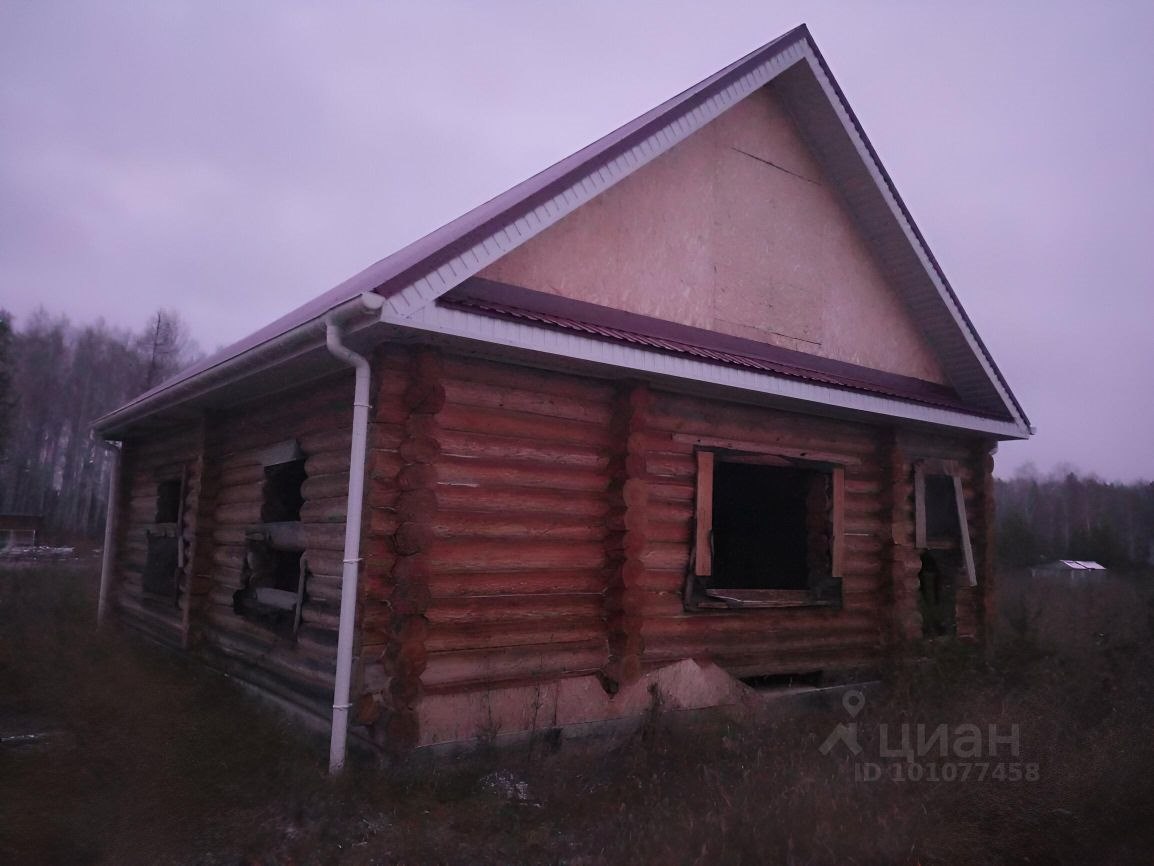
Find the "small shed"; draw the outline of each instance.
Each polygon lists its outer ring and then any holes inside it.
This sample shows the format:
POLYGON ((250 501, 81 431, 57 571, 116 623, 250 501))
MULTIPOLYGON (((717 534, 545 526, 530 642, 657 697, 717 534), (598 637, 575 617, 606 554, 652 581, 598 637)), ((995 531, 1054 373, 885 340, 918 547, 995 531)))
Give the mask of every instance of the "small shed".
POLYGON ((1032 577, 1042 577, 1088 578, 1103 575, 1107 573, 1106 567, 1094 561, 1066 560, 1056 560, 1056 561, 1033 567, 1030 572, 1032 577))
POLYGON ((42 527, 43 519, 41 515, 23 514, 0 514, 0 550, 15 548, 26 548, 35 546, 42 527))
POLYGON ((660 690, 668 707, 705 707, 731 700, 745 679, 851 671, 941 633, 981 641, 993 602, 993 455, 998 441, 1030 437, 1031 426, 925 242, 806 27, 791 31, 588 146, 97 421, 98 435, 123 444, 112 492, 101 609, 320 718, 332 713, 332 766, 341 766, 348 733, 385 750, 637 718, 660 690))

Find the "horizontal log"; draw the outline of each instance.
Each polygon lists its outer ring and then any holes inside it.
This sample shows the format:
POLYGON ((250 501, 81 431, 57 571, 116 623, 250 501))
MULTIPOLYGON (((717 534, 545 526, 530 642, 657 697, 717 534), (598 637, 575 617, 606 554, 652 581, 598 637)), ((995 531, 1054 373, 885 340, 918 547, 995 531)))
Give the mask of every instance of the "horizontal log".
POLYGON ((305 470, 308 477, 328 475, 334 474, 347 476, 350 464, 350 453, 346 451, 329 451, 307 456, 305 464, 305 470))
POLYGON ((218 508, 229 505, 259 503, 263 502, 264 492, 263 477, 260 481, 242 485, 220 486, 213 500, 214 505, 218 508))
POLYGON ((261 522, 262 502, 246 502, 230 505, 218 506, 214 513, 214 521, 218 526, 235 525, 247 526, 261 522))
POLYGON ((608 480, 605 473, 584 467, 579 468, 542 463, 538 464, 490 459, 471 459, 445 455, 437 464, 439 482, 446 485, 475 485, 488 487, 544 487, 552 490, 601 491, 607 487, 608 480))
POLYGON ((505 540, 470 539, 466 540, 439 540, 428 553, 428 564, 433 571, 481 571, 486 572, 522 569, 540 569, 557 568, 565 570, 602 567, 605 555, 603 546, 598 543, 528 541, 512 545, 505 540))
POLYGON ((604 611, 600 594, 524 595, 485 596, 447 599, 434 599, 428 607, 425 615, 432 628, 442 624, 463 624, 504 623, 558 619, 583 619, 601 621, 604 611))
POLYGON ((226 546, 222 545, 215 548, 212 553, 212 562, 217 566, 222 566, 237 569, 241 569, 245 563, 246 553, 244 547, 234 546, 226 546))
POLYGON ((537 442, 573 443, 596 448, 608 448, 613 446, 614 438, 608 424, 586 423, 499 408, 468 406, 449 402, 437 416, 437 421, 442 433, 453 431, 468 433, 479 432, 537 442))
POLYGON ((603 638, 573 643, 537 645, 466 651, 430 652, 421 682, 427 689, 467 684, 492 683, 515 679, 553 678, 559 674, 572 675, 599 670, 608 660, 607 642, 603 638))
POLYGON ((611 408, 608 401, 597 403, 578 398, 559 395, 536 390, 522 390, 457 379, 447 379, 444 384, 447 402, 482 407, 497 408, 592 424, 608 424, 611 416, 611 408))
POLYGON ((345 523, 347 512, 347 496, 339 495, 329 498, 316 498, 307 500, 302 506, 300 512, 301 523, 345 523))
POLYGON ((833 631, 865 632, 879 627, 879 618, 876 612, 845 611, 829 607, 809 607, 803 608, 750 609, 726 611, 679 612, 676 616, 647 618, 643 623, 642 632, 646 640, 665 641, 717 638, 723 642, 740 641, 749 638, 759 638, 788 640, 794 635, 823 634, 833 631))
POLYGON ((436 496, 439 507, 451 511, 481 511, 501 513, 538 513, 586 519, 593 522, 608 513, 609 502, 606 494, 602 490, 584 492, 576 491, 561 491, 539 487, 474 487, 463 485, 450 485, 442 483, 436 489, 436 496))
POLYGON ((302 524, 303 536, 306 548, 309 554, 315 551, 343 551, 345 528, 343 524, 302 524))
POLYGON ((607 449, 601 447, 568 442, 554 442, 484 433, 475 431, 463 432, 449 429, 438 433, 442 453, 449 456, 490 459, 498 462, 515 461, 587 468, 596 471, 604 470, 608 463, 607 449))
POLYGON ((240 568, 214 563, 211 570, 207 576, 214 586, 218 586, 234 591, 244 586, 243 572, 240 568))
POLYGON ((674 454, 655 452, 646 452, 644 455, 646 471, 650 476, 684 479, 694 479, 696 475, 696 462, 691 452, 684 454, 674 454))
POLYGON ((305 500, 325 499, 340 497, 348 497, 349 479, 347 474, 328 474, 330 475, 311 476, 306 478, 301 487, 301 493, 305 500))
POLYGON ((351 429, 333 429, 329 428, 298 438, 301 449, 306 456, 323 453, 349 453, 351 449, 351 429))
POLYGON ((259 487, 263 484, 265 477, 264 465, 254 462, 225 466, 219 469, 214 480, 218 491, 228 487, 243 486, 241 487, 254 486, 259 487))
POLYGON ((712 635, 702 639, 681 639, 673 643, 661 637, 644 636, 643 659, 713 658, 719 660, 727 657, 759 655, 781 658, 793 653, 846 648, 866 648, 880 645, 880 630, 872 629, 858 632, 842 631, 808 635, 795 635, 774 639, 759 635, 747 635, 735 639, 731 636, 712 635))
POLYGON ((696 491, 695 485, 688 483, 667 483, 650 482, 648 486, 651 503, 686 503, 694 500, 696 491))
POLYGON ((302 621, 314 627, 332 630, 337 630, 339 626, 339 603, 335 608, 322 602, 322 596, 317 595, 314 602, 306 603, 301 610, 302 621))
POLYGON ((433 598, 448 598, 460 596, 499 596, 509 594, 600 593, 607 587, 606 573, 600 568, 580 569, 549 569, 516 571, 457 573, 434 572, 427 578, 433 598))
POLYGON ((689 549, 689 544, 651 543, 640 557, 647 569, 684 571, 688 567, 689 549))
POLYGON ((688 544, 691 540, 691 523, 687 520, 675 522, 657 521, 650 519, 647 524, 646 536, 650 543, 665 543, 688 544))
POLYGON ((551 645, 604 640, 604 623, 599 620, 590 620, 583 622, 559 621, 528 622, 498 627, 480 627, 473 625, 442 626, 432 629, 424 644, 429 653, 449 651, 539 645, 547 646, 551 645))
POLYGON ((437 537, 450 539, 470 537, 506 539, 509 544, 518 545, 522 539, 547 539, 565 541, 594 541, 604 537, 605 531, 602 526, 565 515, 520 512, 502 513, 479 511, 451 511, 440 509, 431 520, 430 524, 437 537))
POLYGON ((455 356, 445 356, 443 370, 446 379, 481 383, 491 386, 533 392, 541 392, 591 403, 608 402, 615 397, 615 385, 609 382, 528 367, 455 356))

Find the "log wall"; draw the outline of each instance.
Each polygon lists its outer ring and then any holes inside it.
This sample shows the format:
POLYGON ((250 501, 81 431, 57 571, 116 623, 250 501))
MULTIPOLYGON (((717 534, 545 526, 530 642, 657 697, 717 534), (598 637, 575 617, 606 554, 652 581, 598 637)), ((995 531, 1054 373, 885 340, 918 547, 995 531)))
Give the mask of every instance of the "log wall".
MULTIPOLYGON (((615 392, 613 384, 417 350, 407 358, 409 387, 395 396, 378 395, 377 423, 398 423, 398 445, 373 454, 370 546, 382 559, 366 580, 364 643, 366 704, 377 703, 386 714, 385 728, 394 745, 416 738, 415 706, 426 695, 575 676, 601 670, 609 656, 604 607, 607 556, 608 473, 615 392)), ((378 359, 378 366, 398 363, 388 356, 378 359)), ((378 716, 370 707, 362 721, 378 716)))
POLYGON ((198 459, 203 430, 199 424, 195 423, 124 442, 122 455, 120 517, 117 542, 117 582, 115 588, 115 602, 123 619, 155 639, 174 646, 184 646, 187 632, 187 591, 193 569, 187 564, 178 579, 178 592, 172 596, 158 595, 144 590, 143 577, 147 556, 147 534, 154 524, 158 506, 158 485, 163 480, 185 477, 183 536, 180 542, 184 548, 185 563, 189 563, 194 555, 195 521, 200 489, 200 465, 198 459))
MULTIPOLYGON (((422 702, 452 706, 452 696, 482 692, 529 693, 534 686, 582 676, 613 690, 669 663, 685 659, 710 660, 738 678, 865 665, 921 636, 918 596, 919 553, 914 545, 913 466, 921 459, 949 460, 959 465, 978 574, 978 587, 959 586, 956 616, 959 636, 979 637, 992 600, 992 443, 978 439, 851 423, 661 391, 639 382, 598 380, 440 353, 432 348, 388 346, 375 353, 354 687, 356 723, 370 725, 377 740, 399 747, 421 742, 422 702), (843 607, 685 611, 682 594, 691 553, 696 479, 694 437, 819 456, 844 465, 843 607)), ((350 444, 352 374, 342 374, 172 430, 125 443, 117 603, 124 616, 162 641, 198 648, 273 693, 321 709, 330 703, 335 661, 350 444), (296 438, 306 457, 301 526, 309 575, 301 627, 294 639, 234 612, 232 595, 242 586, 246 530, 261 523, 264 448, 296 438), (177 598, 151 598, 140 583, 146 555, 145 534, 155 518, 158 480, 185 474, 183 520, 186 565, 177 598)))
POLYGON ((281 696, 319 708, 331 704, 338 622, 351 431, 353 376, 343 372, 307 386, 237 408, 208 420, 205 438, 206 492, 212 492, 201 511, 203 542, 198 547, 191 628, 193 643, 228 667, 243 671, 243 677, 281 696), (260 525, 265 473, 261 460, 262 450, 290 439, 296 439, 306 459, 300 524, 308 573, 300 628, 294 640, 234 611, 233 594, 242 587, 246 549, 245 530, 260 525))
POLYGON ((848 667, 876 659, 884 642, 886 628, 887 576, 882 557, 890 521, 883 494, 887 481, 881 430, 877 428, 655 391, 644 434, 644 454, 649 492, 647 546, 642 559, 646 569, 637 582, 641 592, 643 663, 648 668, 684 658, 710 658, 737 677, 848 667), (820 452, 845 463, 845 529, 843 608, 750 609, 733 611, 684 611, 682 591, 691 553, 696 469, 691 436, 755 443, 758 447, 820 452))

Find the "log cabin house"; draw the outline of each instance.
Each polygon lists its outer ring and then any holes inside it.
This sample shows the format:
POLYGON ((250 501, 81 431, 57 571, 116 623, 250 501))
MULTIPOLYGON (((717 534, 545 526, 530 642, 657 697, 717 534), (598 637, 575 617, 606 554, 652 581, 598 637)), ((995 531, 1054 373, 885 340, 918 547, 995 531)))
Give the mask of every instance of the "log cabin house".
POLYGON ((992 457, 997 441, 1029 437, 1031 427, 916 226, 804 25, 97 421, 96 432, 119 446, 100 609, 319 718, 333 717, 333 768, 344 762, 346 732, 386 749, 422 746, 627 717, 643 711, 652 685, 676 693, 679 707, 730 701, 741 679, 849 670, 938 634, 981 639, 992 601, 992 457))

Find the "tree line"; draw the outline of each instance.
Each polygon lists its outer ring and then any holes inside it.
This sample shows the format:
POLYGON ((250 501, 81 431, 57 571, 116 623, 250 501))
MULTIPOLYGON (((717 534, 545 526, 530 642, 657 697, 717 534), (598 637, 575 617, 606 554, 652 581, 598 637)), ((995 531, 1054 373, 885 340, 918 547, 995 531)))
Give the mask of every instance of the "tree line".
POLYGON ((53 315, 41 309, 19 324, 6 312, 0 309, 0 513, 33 514, 43 516, 47 534, 59 540, 98 537, 102 531, 107 492, 109 455, 91 433, 91 423, 98 417, 166 379, 199 356, 199 350, 180 314, 168 309, 157 310, 139 331, 113 327, 102 321, 78 326, 63 315, 53 315))
POLYGON ((1059 559, 1094 560, 1110 568, 1127 568, 1154 564, 1154 483, 1144 481, 1127 484, 1105 482, 1094 476, 1083 476, 1070 467, 1062 467, 1044 477, 1028 463, 1010 480, 996 480, 997 544, 999 559, 1005 565, 1021 567, 1059 559))

